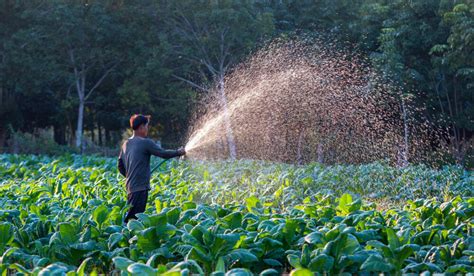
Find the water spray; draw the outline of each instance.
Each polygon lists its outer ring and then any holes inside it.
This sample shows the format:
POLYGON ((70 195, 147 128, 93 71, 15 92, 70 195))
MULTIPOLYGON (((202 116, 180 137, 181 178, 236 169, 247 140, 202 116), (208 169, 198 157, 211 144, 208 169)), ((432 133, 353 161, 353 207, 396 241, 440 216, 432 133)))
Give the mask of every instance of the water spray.
MULTIPOLYGON (((326 163, 365 163, 382 159, 397 160, 406 147, 410 152, 410 157, 414 159, 422 155, 430 140, 426 138, 430 127, 426 124, 408 120, 400 120, 400 100, 401 88, 391 83, 372 69, 368 60, 328 42, 312 41, 313 42, 288 41, 273 43, 255 53, 225 76, 225 94, 227 101, 226 109, 222 106, 219 91, 211 92, 210 99, 198 112, 197 120, 191 123, 194 127, 185 148, 189 158, 210 159, 227 158, 232 155, 232 150, 225 141, 230 126, 234 138, 239 158, 294 162, 317 160, 326 163), (404 134, 407 127, 411 131, 409 139, 404 134)), ((403 102, 408 106, 410 102, 403 102)))

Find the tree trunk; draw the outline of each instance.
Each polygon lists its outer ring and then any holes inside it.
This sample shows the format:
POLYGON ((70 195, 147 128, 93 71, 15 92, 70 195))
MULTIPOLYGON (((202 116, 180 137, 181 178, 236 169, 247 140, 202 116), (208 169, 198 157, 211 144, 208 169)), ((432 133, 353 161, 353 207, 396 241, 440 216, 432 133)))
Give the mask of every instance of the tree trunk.
POLYGON ((83 126, 84 106, 84 101, 82 100, 79 101, 78 116, 77 122, 76 137, 76 148, 81 149, 81 154, 82 152, 82 146, 83 130, 83 126))
POLYGON ((99 146, 103 146, 102 135, 102 129, 100 124, 98 121, 98 140, 99 146))
POLYGON ((225 94, 225 88, 224 77, 222 74, 219 78, 218 88, 222 106, 223 106, 225 126, 227 139, 229 150, 229 156, 231 160, 235 160, 237 156, 236 147, 232 128, 231 124, 226 95, 225 94))
POLYGON ((93 119, 92 118, 91 127, 91 137, 92 143, 96 144, 95 129, 95 123, 93 119))
POLYGON ((65 145, 66 144, 65 127, 64 125, 55 125, 54 127, 53 125, 54 133, 54 140, 57 144, 61 145, 65 145))
POLYGON ((86 74, 88 67, 83 63, 79 66, 76 62, 74 54, 74 49, 69 49, 70 60, 72 65, 74 69, 75 82, 76 88, 78 94, 79 102, 79 109, 77 122, 76 139, 76 147, 81 150, 81 154, 84 150, 83 139, 83 127, 84 107, 85 103, 94 91, 102 82, 107 76, 119 63, 119 61, 112 64, 102 75, 92 88, 86 90, 86 74))
POLYGON ((70 118, 68 118, 69 126, 68 128, 69 132, 68 144, 71 146, 75 145, 74 144, 75 134, 73 122, 70 118))
POLYGON ((323 147, 321 143, 318 143, 317 150, 317 162, 322 164, 324 162, 324 158, 323 156, 324 152, 323 147))
POLYGON ((107 129, 105 129, 105 146, 108 146, 110 143, 110 131, 107 129))
POLYGON ((4 148, 5 146, 6 136, 7 130, 6 132, 6 127, 1 125, 0 126, 0 152, 5 152, 4 148))

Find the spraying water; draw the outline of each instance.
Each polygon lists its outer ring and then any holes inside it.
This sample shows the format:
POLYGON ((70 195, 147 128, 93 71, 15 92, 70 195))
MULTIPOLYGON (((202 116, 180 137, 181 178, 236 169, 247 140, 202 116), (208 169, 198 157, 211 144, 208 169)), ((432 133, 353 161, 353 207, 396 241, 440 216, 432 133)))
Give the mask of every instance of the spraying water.
POLYGON ((225 158, 229 156, 229 149, 225 137, 230 126, 235 140, 238 158, 261 159, 288 162, 299 162, 316 161, 328 163, 359 163, 388 158, 396 161, 412 159, 428 147, 427 140, 420 137, 427 137, 429 126, 417 122, 415 129, 411 114, 417 110, 408 108, 410 100, 402 97, 402 91, 395 85, 389 83, 376 74, 362 58, 343 50, 336 50, 335 46, 312 41, 310 43, 298 41, 282 42, 277 41, 252 55, 249 59, 238 66, 225 77, 225 94, 226 106, 222 105, 218 93, 208 95, 207 103, 198 111, 186 148, 189 157, 204 159, 225 158))

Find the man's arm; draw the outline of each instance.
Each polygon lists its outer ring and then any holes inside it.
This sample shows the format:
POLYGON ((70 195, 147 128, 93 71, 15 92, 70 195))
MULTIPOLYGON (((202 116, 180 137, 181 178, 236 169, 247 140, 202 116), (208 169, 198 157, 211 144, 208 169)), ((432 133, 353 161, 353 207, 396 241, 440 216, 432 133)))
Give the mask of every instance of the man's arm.
POLYGON ((118 162, 118 169, 121 175, 122 174, 125 178, 126 176, 126 171, 123 160, 122 155, 122 150, 121 150, 119 155, 118 162))
POLYGON ((150 154, 166 159, 184 155, 186 153, 185 152, 183 148, 177 149, 179 150, 166 150, 161 147, 155 143, 151 139, 147 139, 148 150, 150 154))

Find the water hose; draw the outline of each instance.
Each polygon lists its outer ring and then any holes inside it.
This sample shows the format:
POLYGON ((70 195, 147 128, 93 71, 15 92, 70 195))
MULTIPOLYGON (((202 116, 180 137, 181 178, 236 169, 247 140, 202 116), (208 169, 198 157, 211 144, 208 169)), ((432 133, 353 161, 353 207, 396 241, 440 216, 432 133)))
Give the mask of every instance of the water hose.
POLYGON ((171 158, 169 159, 165 159, 162 161, 156 166, 151 170, 150 174, 151 174, 157 169, 164 163, 171 159, 171 158))

